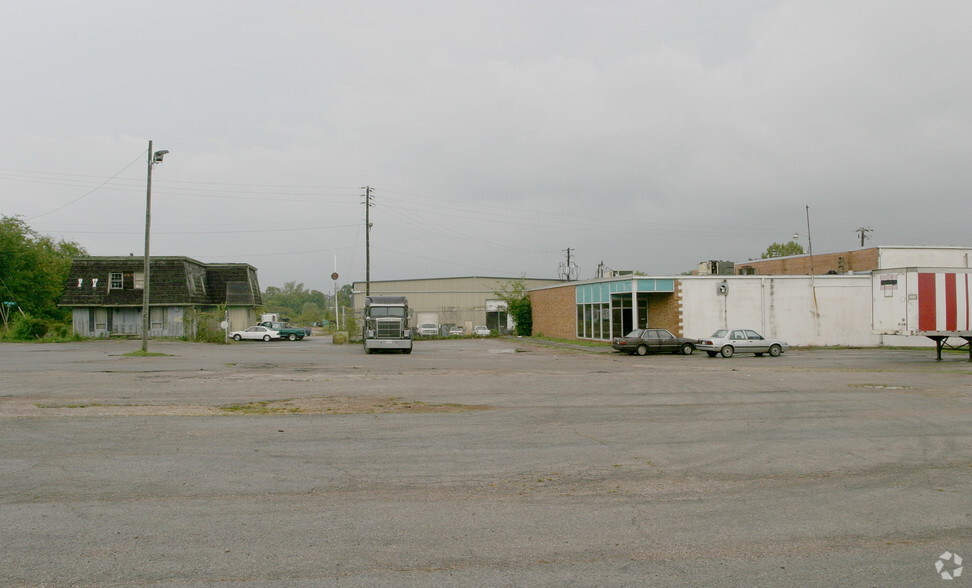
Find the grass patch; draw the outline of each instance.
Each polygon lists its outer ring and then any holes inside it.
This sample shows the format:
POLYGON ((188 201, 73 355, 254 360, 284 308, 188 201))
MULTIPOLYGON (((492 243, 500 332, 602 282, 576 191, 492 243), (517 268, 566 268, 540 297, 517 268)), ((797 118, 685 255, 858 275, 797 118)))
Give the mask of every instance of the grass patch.
POLYGON ((130 352, 121 355, 127 357, 152 357, 169 356, 173 355, 159 352, 149 352, 141 350, 130 352))
POLYGON ((125 407, 138 406, 134 404, 120 404, 93 402, 76 402, 68 403, 51 402, 47 403, 34 403, 38 408, 47 409, 58 409, 62 408, 75 409, 81 409, 95 407, 125 407))
POLYGON ((302 413, 304 410, 298 407, 289 405, 291 399, 285 399, 283 400, 271 400, 229 404, 220 406, 220 410, 233 414, 246 414, 257 415, 280 414, 291 414, 302 413))
POLYGON ((571 339, 556 338, 543 336, 535 336, 531 338, 538 341, 544 341, 554 343, 558 343, 591 347, 601 347, 612 344, 608 341, 577 340, 571 339))
POLYGON ((878 384, 872 384, 863 383, 859 384, 849 384, 849 387, 856 388, 876 389, 881 390, 908 390, 913 389, 909 386, 896 385, 878 384))

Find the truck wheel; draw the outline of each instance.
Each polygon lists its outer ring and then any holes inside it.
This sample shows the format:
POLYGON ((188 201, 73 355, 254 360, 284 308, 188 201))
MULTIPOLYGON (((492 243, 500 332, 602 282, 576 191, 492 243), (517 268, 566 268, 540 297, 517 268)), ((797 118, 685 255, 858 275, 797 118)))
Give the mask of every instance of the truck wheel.
POLYGON ((681 353, 684 355, 691 355, 694 351, 694 346, 690 343, 684 343, 681 348, 681 353))
POLYGON ((640 356, 644 356, 648 353, 648 349, 646 345, 639 345, 636 349, 636 354, 640 356))
POLYGON ((288 340, 291 341, 295 341, 297 338, 296 334, 292 333, 291 332, 288 336, 288 340))
POLYGON ((781 355, 782 351, 781 346, 775 344, 770 346, 769 351, 769 355, 772 357, 777 357, 781 355))
POLYGON ((725 345, 720 352, 723 358, 727 358, 732 357, 734 353, 734 348, 730 345, 725 345))

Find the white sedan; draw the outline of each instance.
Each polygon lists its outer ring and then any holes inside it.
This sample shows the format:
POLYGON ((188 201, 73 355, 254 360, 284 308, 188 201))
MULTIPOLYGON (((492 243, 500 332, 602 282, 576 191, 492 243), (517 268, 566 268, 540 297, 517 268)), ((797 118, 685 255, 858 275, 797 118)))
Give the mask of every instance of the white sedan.
POLYGON ((718 353, 727 358, 737 353, 753 353, 757 356, 761 356, 766 353, 773 357, 777 357, 790 348, 785 341, 777 339, 767 339, 755 331, 747 329, 719 329, 709 337, 699 339, 696 348, 706 352, 709 357, 715 357, 718 353))
POLYGON ((478 336, 486 336, 490 335, 490 330, 485 326, 474 326, 473 333, 478 336))
POLYGON ((252 326, 242 331, 238 331, 230 333, 230 337, 236 341, 247 340, 257 340, 270 341, 273 339, 280 339, 280 333, 267 327, 261 326, 252 326))

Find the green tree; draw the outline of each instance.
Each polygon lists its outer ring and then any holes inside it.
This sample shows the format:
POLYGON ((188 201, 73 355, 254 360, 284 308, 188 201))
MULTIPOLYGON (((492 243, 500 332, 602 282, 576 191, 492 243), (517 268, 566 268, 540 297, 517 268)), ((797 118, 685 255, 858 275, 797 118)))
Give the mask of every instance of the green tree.
POLYGON ((58 306, 70 268, 72 258, 87 255, 85 249, 77 242, 56 241, 49 237, 40 235, 18 217, 1 216, 0 221, 0 300, 15 302, 27 314, 46 320, 65 320, 69 312, 58 306))
POLYGON ((525 283, 525 276, 520 277, 505 284, 498 290, 494 290, 494 294, 506 302, 508 311, 513 320, 517 335, 524 336, 532 336, 532 308, 525 283))
POLYGON ((284 283, 283 287, 267 287, 263 295, 263 307, 268 312, 276 312, 295 322, 306 325, 323 319, 326 308, 333 310, 333 297, 316 290, 307 290, 302 283, 292 281, 284 283))
POLYGON ((353 307, 353 288, 351 284, 346 284, 340 288, 337 293, 338 303, 341 308, 349 308, 353 307))
POLYGON ((303 302, 300 314, 296 318, 297 323, 308 325, 320 321, 323 317, 323 312, 320 306, 314 302, 303 302))
POLYGON ((804 250, 802 246, 794 240, 787 243, 774 243, 768 247, 766 251, 761 255, 761 259, 766 259, 770 258, 804 254, 804 250))

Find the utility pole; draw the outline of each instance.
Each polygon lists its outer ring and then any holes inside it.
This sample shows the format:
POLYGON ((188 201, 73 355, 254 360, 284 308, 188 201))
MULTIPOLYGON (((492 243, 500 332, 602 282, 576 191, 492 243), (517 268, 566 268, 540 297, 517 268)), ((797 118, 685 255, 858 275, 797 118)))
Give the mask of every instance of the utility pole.
POLYGON ((568 282, 577 277, 578 271, 576 265, 571 262, 571 248, 567 248, 566 251, 567 255, 566 259, 566 263, 561 262, 560 273, 561 278, 568 282))
POLYGON ((806 205, 806 209, 808 246, 808 250, 810 266, 810 279, 814 305, 814 313, 818 315, 819 311, 816 296, 814 280, 814 271, 812 247, 812 243, 810 229, 809 205, 806 205))
POLYGON ((364 189, 366 190, 365 199, 366 214, 365 219, 366 223, 366 296, 370 296, 370 232, 372 225, 370 222, 370 208, 374 205, 373 202, 372 190, 370 186, 365 186, 364 189))
POLYGON ((874 230, 869 227, 861 227, 854 231, 860 234, 860 246, 864 248, 864 240, 870 237, 866 235, 874 230))
POLYGON ((152 151, 153 141, 149 139, 148 146, 147 170, 146 205, 144 266, 143 270, 144 276, 143 290, 142 343, 141 349, 143 353, 147 351, 148 332, 151 324, 149 313, 150 313, 150 234, 151 212, 151 191, 152 169, 155 164, 162 162, 164 155, 168 154, 169 150, 152 151))

